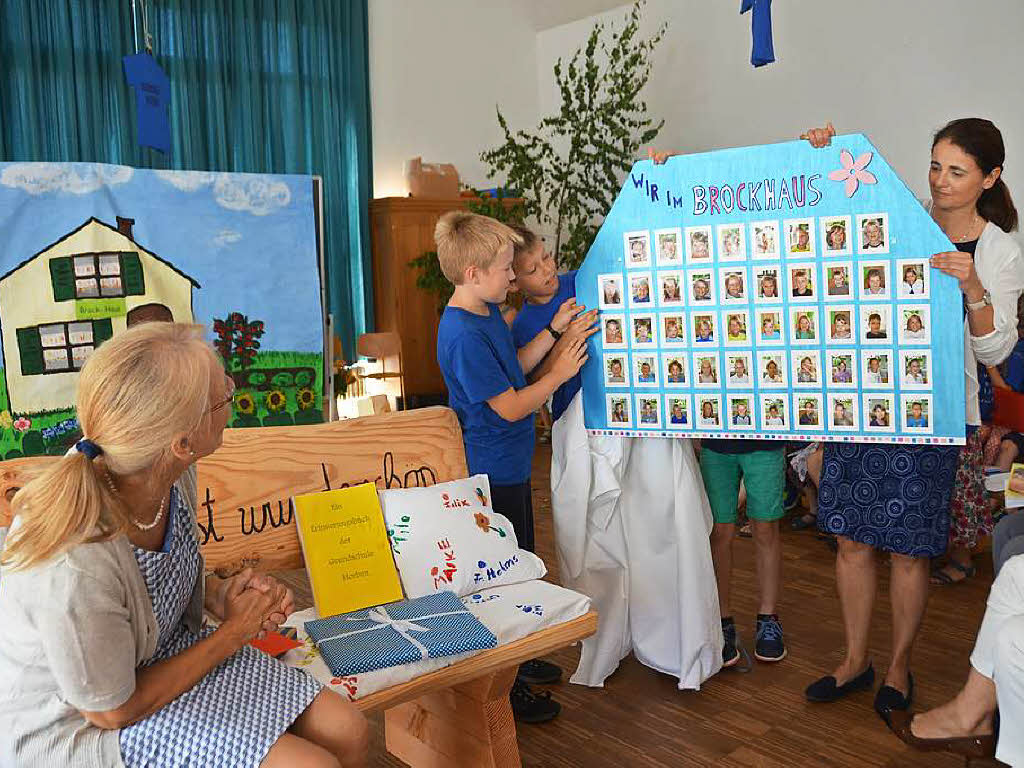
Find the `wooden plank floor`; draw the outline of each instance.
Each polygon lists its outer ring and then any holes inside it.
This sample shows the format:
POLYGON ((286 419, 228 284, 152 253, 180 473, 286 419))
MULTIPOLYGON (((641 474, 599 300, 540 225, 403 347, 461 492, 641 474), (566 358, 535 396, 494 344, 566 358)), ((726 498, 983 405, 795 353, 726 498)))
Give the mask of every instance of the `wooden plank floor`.
MULTIPOLYGON (((784 529, 784 586, 780 608, 789 650, 789 658, 776 665, 757 664, 748 675, 729 670, 708 681, 699 692, 677 690, 675 678, 648 669, 629 656, 601 690, 561 683, 551 689, 564 708, 557 720, 540 726, 520 725, 517 738, 524 766, 563 768, 706 766, 738 768, 792 768, 796 766, 946 768, 964 765, 956 756, 913 752, 891 735, 872 709, 873 692, 860 693, 848 700, 830 705, 811 705, 803 699, 804 686, 831 669, 841 656, 842 626, 835 590, 834 556, 811 532, 797 533, 784 529)), ((934 590, 912 665, 917 682, 917 708, 928 708, 949 699, 959 688, 968 672, 968 659, 983 612, 992 573, 989 555, 979 555, 979 576, 968 584, 934 590)), ((549 446, 538 446, 533 477, 538 553, 548 565, 552 582, 559 581, 550 514, 549 446)), ((751 646, 757 594, 751 540, 739 539, 736 546, 734 582, 735 611, 743 640, 751 646)), ((881 579, 871 645, 878 675, 883 674, 889 639, 887 568, 880 568, 881 579)), ((383 750, 383 716, 373 715, 373 766, 403 766, 383 750)), ((569 648, 548 657, 562 666, 568 678, 578 659, 578 648, 569 648)), ((300 606, 312 603, 307 593, 297 597, 300 606)))

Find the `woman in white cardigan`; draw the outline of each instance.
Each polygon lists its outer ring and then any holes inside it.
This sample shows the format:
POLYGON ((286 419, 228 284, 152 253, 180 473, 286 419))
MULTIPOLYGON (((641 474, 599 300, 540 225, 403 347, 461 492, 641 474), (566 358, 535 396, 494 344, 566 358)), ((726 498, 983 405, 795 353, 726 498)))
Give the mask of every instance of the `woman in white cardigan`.
MULTIPOLYGON (((1017 227, 1017 213, 1001 175, 1005 152, 1000 132, 990 121, 973 118, 951 122, 934 135, 929 176, 932 197, 931 214, 957 249, 932 256, 930 265, 956 278, 964 295, 964 331, 968 443, 959 460, 952 488, 952 512, 962 530, 954 530, 953 541, 972 524, 975 534, 985 527, 978 502, 981 496, 981 446, 976 434, 980 422, 978 365, 995 366, 1008 357, 1017 341, 1017 301, 1024 289, 1024 258, 1009 232, 1017 227)), ((808 697, 817 701, 833 700, 872 684, 866 642, 873 600, 874 570, 873 551, 854 537, 841 537, 837 571, 847 637, 847 655, 835 673, 808 687, 808 697)), ((924 614, 928 595, 928 556, 940 553, 947 543, 936 540, 934 551, 923 550, 894 558, 894 576, 896 559, 907 572, 893 591, 893 657, 883 686, 876 698, 876 710, 891 725, 895 714, 909 710, 913 689, 909 671, 910 650, 924 614)), ((815 146, 825 146, 836 131, 829 126, 808 131, 807 138, 815 146)), ((976 672, 994 690, 989 665, 976 672)), ((841 476, 830 463, 826 451, 824 476, 841 476)), ((975 733, 945 733, 949 736, 979 735, 975 733)), ((906 733, 921 737, 915 726, 906 733)), ((946 509, 930 511, 944 516, 946 509)), ((935 525, 937 537, 944 527, 935 525)))

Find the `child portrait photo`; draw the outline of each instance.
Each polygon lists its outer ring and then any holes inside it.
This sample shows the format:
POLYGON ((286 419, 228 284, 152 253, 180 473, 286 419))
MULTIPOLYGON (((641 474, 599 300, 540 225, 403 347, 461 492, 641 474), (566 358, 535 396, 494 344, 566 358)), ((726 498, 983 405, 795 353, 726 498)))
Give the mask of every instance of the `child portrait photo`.
POLYGON ((624 306, 622 284, 622 277, 617 274, 598 275, 599 287, 599 307, 602 309, 620 309, 624 306))
POLYGON ((851 277, 852 264, 848 262, 835 262, 825 264, 825 294, 826 300, 834 299, 849 300, 851 296, 851 277))
POLYGON ((655 234, 655 240, 657 251, 657 265, 662 266, 676 266, 681 264, 683 260, 682 236, 680 228, 657 230, 655 234))
POLYGON ((729 261, 744 260, 746 256, 744 237, 744 228, 742 224, 719 225, 717 229, 719 248, 719 261, 729 261))
POLYGON ((850 216, 829 216, 821 218, 822 240, 824 244, 822 251, 825 256, 847 255, 852 252, 850 233, 850 216))
POLYGON ((608 355, 604 355, 605 371, 606 376, 605 381, 606 385, 613 386, 623 386, 628 384, 626 377, 627 364, 625 355, 608 355))
POLYGON ((813 219, 795 219, 785 221, 787 251, 789 255, 813 254, 815 251, 813 219))
POLYGON ((712 257, 711 246, 711 228, 707 225, 702 227, 689 227, 686 231, 686 257, 687 263, 705 263, 711 261, 712 257))
POLYGON ((858 247, 858 253, 889 253, 889 236, 887 214, 857 215, 858 247))
POLYGON ((666 397, 666 411, 668 415, 667 421, 669 428, 677 428, 689 426, 690 422, 689 413, 690 413, 689 402, 689 397, 671 395, 666 397))
POLYGON ((655 355, 635 355, 633 359, 634 367, 634 385, 641 387, 655 387, 659 386, 658 370, 655 355))
POLYGON ((750 225, 752 234, 752 253, 754 259, 776 259, 780 257, 779 248, 779 233, 777 221, 764 221, 762 222, 755 222, 750 225))
POLYGON ((685 316, 681 314, 677 315, 660 315, 662 336, 662 342, 665 346, 682 345, 686 345, 686 337, 685 316))
POLYGON ((625 262, 628 269, 651 267, 651 251, 649 235, 648 231, 624 232, 625 254, 625 262))
POLYGON ((781 302, 781 298, 779 288, 779 269, 774 267, 755 268, 755 281, 757 292, 755 299, 755 303, 774 303, 781 302))
POLYGON ((724 268, 719 271, 721 286, 721 303, 726 304, 747 303, 745 271, 741 268, 724 268))
POLYGON ((683 275, 681 271, 664 271, 658 273, 659 300, 661 305, 665 307, 680 306, 684 304, 683 293, 683 275))
POLYGON ((862 387, 867 388, 891 388, 891 382, 890 374, 892 355, 891 350, 881 351, 872 350, 861 356, 862 366, 862 387))
POLYGON ((791 302, 815 302, 817 296, 816 292, 815 265, 811 263, 790 264, 788 268, 791 302))
POLYGON ((647 347, 652 348, 657 346, 657 341, 654 335, 654 315, 651 314, 631 315, 632 327, 632 346, 635 348, 643 348, 647 347))
POLYGON ((685 355, 662 354, 664 379, 666 386, 675 387, 687 384, 687 376, 686 374, 687 362, 685 355))
POLYGON ((925 305, 920 306, 900 306, 899 343, 904 344, 917 344, 930 343, 929 307, 925 305))
POLYGON ((623 330, 624 319, 624 315, 604 315, 601 317, 602 329, 602 343, 605 348, 625 348, 627 345, 623 330))

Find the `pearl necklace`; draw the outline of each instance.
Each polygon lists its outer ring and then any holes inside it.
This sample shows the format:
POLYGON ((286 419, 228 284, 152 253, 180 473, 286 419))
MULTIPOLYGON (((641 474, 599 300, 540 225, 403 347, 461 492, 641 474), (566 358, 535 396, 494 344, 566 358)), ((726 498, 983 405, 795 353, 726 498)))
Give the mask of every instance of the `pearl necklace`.
MULTIPOLYGON (((141 523, 133 517, 130 517, 131 522, 141 531, 147 531, 152 529, 159 524, 162 519, 167 498, 166 494, 161 501, 160 506, 156 515, 152 522, 145 524, 141 523)), ((120 495, 109 472, 105 473, 106 482, 111 491, 116 496, 120 495)))

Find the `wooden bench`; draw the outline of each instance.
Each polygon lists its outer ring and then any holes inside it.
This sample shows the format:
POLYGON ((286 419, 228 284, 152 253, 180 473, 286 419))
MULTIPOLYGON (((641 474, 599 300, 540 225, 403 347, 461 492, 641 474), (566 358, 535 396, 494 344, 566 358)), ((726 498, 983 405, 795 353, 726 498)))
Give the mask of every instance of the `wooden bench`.
MULTIPOLYGON (((207 566, 228 575, 249 564, 267 571, 303 568, 302 554, 289 501, 291 495, 370 481, 382 488, 422 486, 464 477, 468 474, 459 425, 452 410, 431 408, 319 425, 226 430, 222 448, 199 463, 197 516, 207 566)), ((520 663, 579 641, 597 631, 597 614, 592 612, 356 701, 363 711, 384 711, 386 746, 389 752, 414 767, 466 766, 473 768, 507 768, 521 765, 508 696, 520 663)), ((24 484, 25 472, 55 459, 34 457, 0 463, 0 525, 10 518, 9 491, 24 484)))

